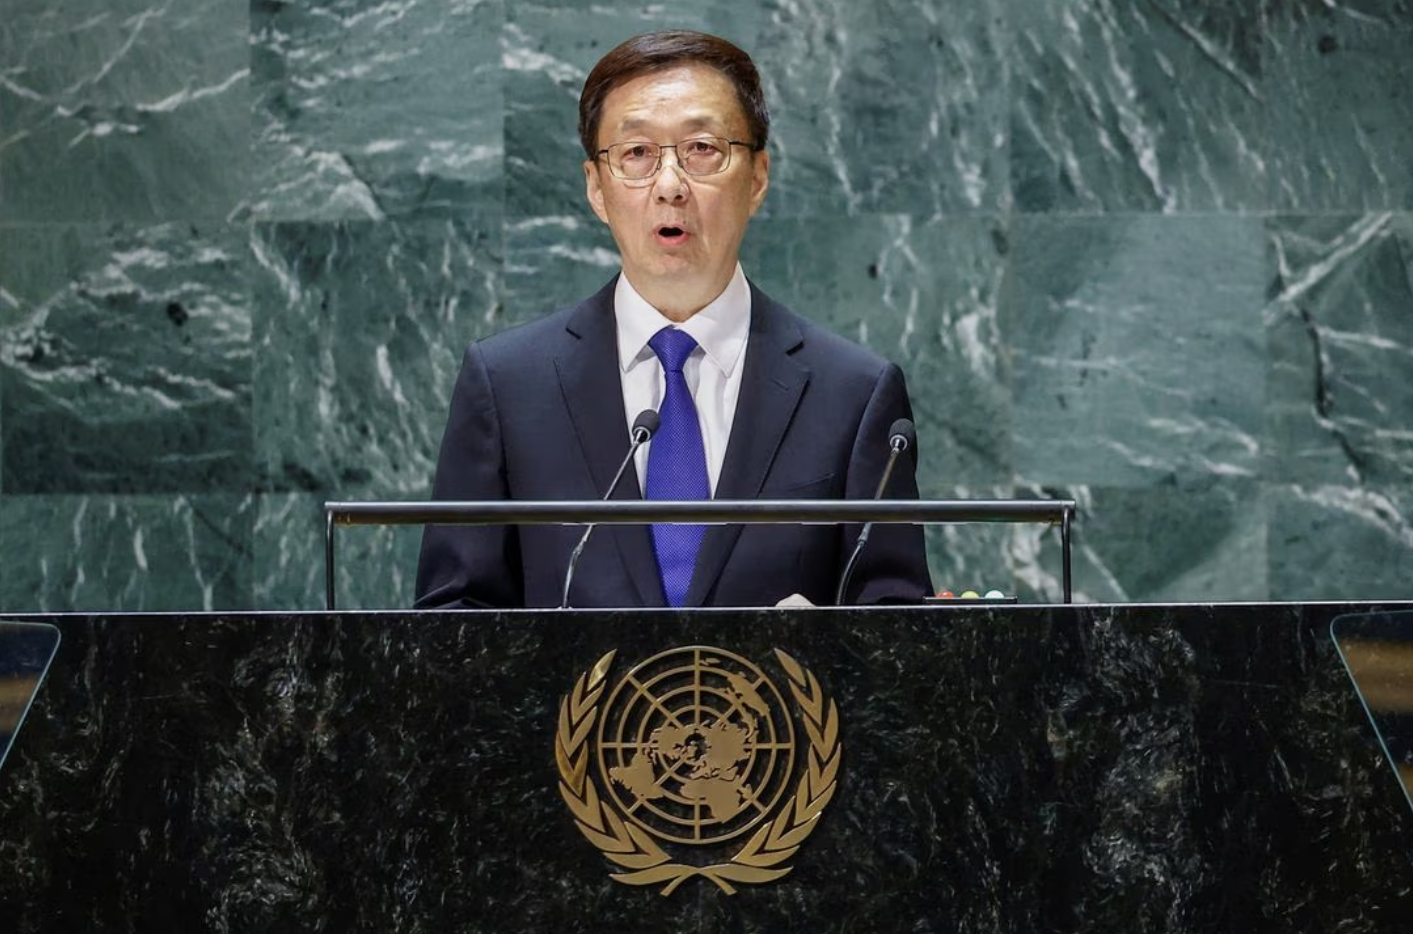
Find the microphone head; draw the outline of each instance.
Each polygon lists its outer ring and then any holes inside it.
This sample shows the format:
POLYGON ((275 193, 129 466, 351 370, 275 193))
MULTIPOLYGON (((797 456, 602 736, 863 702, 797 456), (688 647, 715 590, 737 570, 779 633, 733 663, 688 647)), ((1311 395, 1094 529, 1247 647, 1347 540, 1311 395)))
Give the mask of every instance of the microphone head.
POLYGON ((651 409, 645 409, 639 413, 635 419, 629 436, 636 442, 645 443, 655 435, 660 426, 660 417, 658 411, 651 409))
POLYGON ((906 418, 899 418, 889 428, 889 447, 898 451, 910 450, 916 446, 916 430, 913 422, 906 418))

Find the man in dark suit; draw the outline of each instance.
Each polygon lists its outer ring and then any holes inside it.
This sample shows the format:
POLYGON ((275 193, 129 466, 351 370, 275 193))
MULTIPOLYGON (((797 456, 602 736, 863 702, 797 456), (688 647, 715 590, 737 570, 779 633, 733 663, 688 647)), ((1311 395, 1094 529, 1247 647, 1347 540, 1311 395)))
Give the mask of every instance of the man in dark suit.
MULTIPOLYGON (((602 497, 628 447, 630 421, 644 408, 660 411, 662 425, 613 494, 620 499, 815 499, 873 497, 888 457, 888 428, 912 412, 899 368, 785 309, 747 281, 738 262, 740 242, 769 185, 768 118, 756 69, 746 53, 719 38, 690 31, 637 36, 607 54, 588 77, 579 105, 587 200, 612 232, 622 257, 622 272, 591 299, 473 345, 466 351, 440 453, 433 495, 442 500, 587 500, 602 497)), ((569 597, 575 607, 670 606, 770 606, 782 600, 830 604, 859 527, 810 525, 688 526, 602 526, 582 556, 569 597)), ((425 533, 417 581, 418 607, 558 606, 569 555, 582 532, 566 526, 483 527, 431 525, 425 533)), ((931 590, 920 526, 878 525, 845 595, 846 603, 918 600, 931 590)), ((914 473, 907 463, 892 476, 890 497, 916 497, 914 473)))

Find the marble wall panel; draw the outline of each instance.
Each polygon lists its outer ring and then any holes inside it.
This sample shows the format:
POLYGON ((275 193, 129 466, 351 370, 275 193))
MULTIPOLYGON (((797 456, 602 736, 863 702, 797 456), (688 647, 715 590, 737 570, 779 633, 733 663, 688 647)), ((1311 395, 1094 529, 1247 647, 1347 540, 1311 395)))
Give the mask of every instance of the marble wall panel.
POLYGON ((335 498, 420 498, 428 495, 447 405, 466 341, 490 330, 480 324, 495 315, 501 278, 499 215, 487 208, 462 220, 373 223, 258 225, 251 245, 259 267, 255 284, 255 456, 262 490, 320 492, 335 498))
POLYGON ((1411 0, 1289 0, 1267 4, 1267 27, 1262 52, 1264 72, 1261 88, 1269 113, 1270 126, 1265 155, 1272 208, 1285 211, 1407 210, 1413 207, 1413 109, 1413 8, 1411 0))
POLYGON ((1011 263, 1002 313, 1002 338, 1011 356, 1017 474, 1026 483, 1142 486, 1207 476, 1250 477, 1257 473, 1264 397, 1264 335, 1259 311, 1263 253, 1259 220, 1230 217, 1050 217, 1035 215, 1015 219, 1011 263))
POLYGON ((4 439, 4 493, 208 492, 249 490, 251 481, 251 326, 248 285, 252 265, 240 229, 221 225, 170 224, 145 228, 93 225, 0 226, 0 284, 7 307, 0 321, 0 384, 4 385, 0 424, 4 439))
POLYGON ((1338 599, 1354 593, 1370 595, 1370 599, 1389 598, 1406 599, 1413 590, 1413 484, 1361 486, 1302 484, 1298 485, 1273 485, 1268 491, 1270 506, 1268 538, 1272 554, 1271 591, 1279 600, 1338 599))
POLYGON ((1413 482, 1413 278, 1413 215, 1383 213, 1362 215, 1276 216, 1268 221, 1273 276, 1267 313, 1269 351, 1266 474, 1277 481, 1323 484, 1380 484, 1413 482))
POLYGON ((243 193, 249 173, 249 18, 247 0, 196 0, 163 6, 132 0, 96 5, 80 0, 39 3, 19 0, 7 3, 0 35, 0 170, 8 179, 0 219, 7 221, 89 221, 220 220, 229 215, 243 193))
POLYGON ((355 0, 292 3, 254 0, 251 19, 251 53, 255 106, 254 178, 244 209, 255 218, 283 220, 329 220, 459 216, 501 190, 503 154, 501 79, 496 47, 504 9, 503 0, 453 0, 434 4, 410 0, 373 4, 355 0))
MULTIPOLYGON (((1079 517, 1074 530, 1074 590, 1078 602, 1177 602, 1206 600, 1259 601, 1271 598, 1268 553, 1278 546, 1267 544, 1268 509, 1264 485, 1254 479, 1213 476, 1138 488, 1082 487, 1050 492, 1076 501, 1079 517)), ((1059 568, 1059 556, 1048 556, 1040 567, 1059 568)), ((1040 594, 1052 594, 1049 584, 1040 594)))
POLYGON ((89 495, 10 495, 0 498, 0 612, 96 610, 116 606, 135 611, 250 609, 253 498, 226 494, 117 496, 89 495))
POLYGON ((1267 110, 1261 87, 1261 9, 1248 0, 1165 0, 1143 4, 1112 0, 1054 3, 1014 0, 1008 4, 1013 32, 1006 54, 1013 70, 1010 134, 1011 177, 1017 208, 1024 211, 1126 211, 1259 210, 1265 206, 1263 144, 1267 110))
POLYGON ((1004 53, 1004 21, 1001 0, 883 0, 863 4, 846 0, 802 0, 778 5, 751 51, 761 64, 773 115, 776 190, 768 200, 769 216, 805 216, 904 212, 929 219, 948 212, 995 211, 1010 204, 1006 175, 1006 94, 1010 63, 1004 53))

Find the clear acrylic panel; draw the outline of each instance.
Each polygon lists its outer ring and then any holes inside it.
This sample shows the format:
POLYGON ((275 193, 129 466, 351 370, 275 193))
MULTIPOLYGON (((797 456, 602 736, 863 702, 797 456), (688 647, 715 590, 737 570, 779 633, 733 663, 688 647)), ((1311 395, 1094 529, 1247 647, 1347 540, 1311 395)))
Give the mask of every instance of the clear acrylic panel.
POLYGON ((0 620, 0 770, 3 766, 9 751, 54 656, 60 641, 60 631, 50 624, 0 620))
POLYGON ((1409 804, 1413 808, 1413 611, 1344 615, 1332 620, 1331 634, 1385 754, 1397 775, 1409 804))

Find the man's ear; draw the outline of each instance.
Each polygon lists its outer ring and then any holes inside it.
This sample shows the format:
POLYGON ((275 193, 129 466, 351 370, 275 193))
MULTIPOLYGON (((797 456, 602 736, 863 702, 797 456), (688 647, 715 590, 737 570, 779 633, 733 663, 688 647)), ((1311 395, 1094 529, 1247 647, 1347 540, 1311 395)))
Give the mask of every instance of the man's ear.
POLYGON ((768 151, 762 150, 752 155, 753 171, 751 205, 751 212, 752 216, 760 208, 769 186, 769 173, 770 159, 768 151))
POLYGON ((609 223, 604 205, 604 196, 597 161, 587 160, 583 163, 584 167, 586 187, 586 199, 595 213, 603 223, 609 223))

